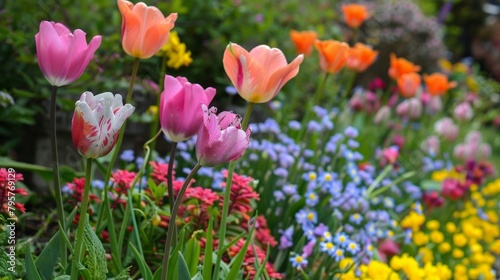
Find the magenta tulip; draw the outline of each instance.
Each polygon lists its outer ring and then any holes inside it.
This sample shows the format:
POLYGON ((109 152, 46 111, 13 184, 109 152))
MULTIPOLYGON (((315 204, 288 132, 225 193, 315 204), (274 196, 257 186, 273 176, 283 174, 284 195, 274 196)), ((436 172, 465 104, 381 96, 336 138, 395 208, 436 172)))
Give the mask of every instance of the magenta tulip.
POLYGON ((72 121, 72 138, 74 146, 81 155, 87 158, 97 158, 107 155, 113 148, 117 140, 119 132, 124 122, 133 112, 135 109, 131 104, 122 105, 122 96, 118 94, 114 95, 109 92, 99 94, 95 96, 90 92, 84 92, 75 105, 75 110, 72 121))
POLYGON ((197 135, 196 148, 196 154, 199 164, 203 166, 213 166, 235 160, 240 158, 249 145, 251 131, 249 127, 245 132, 241 127, 241 116, 235 114, 231 112, 225 111, 217 115, 216 114, 217 109, 212 106, 209 110, 205 104, 202 105, 203 113, 203 123, 197 135))
POLYGON ((180 77, 175 78, 166 74, 164 81, 164 90, 161 95, 159 114, 162 130, 169 139, 174 142, 179 142, 187 140, 197 133, 203 121, 203 112, 201 108, 201 104, 208 106, 214 97, 216 92, 214 88, 203 89, 199 84, 191 84, 186 78, 180 77))
POLYGON ((94 36, 88 45, 86 41, 86 33, 79 29, 75 30, 74 34, 66 27, 60 23, 45 21, 40 22, 40 30, 35 36, 38 62, 42 72, 51 85, 56 86, 63 86, 71 83, 77 80, 82 74, 97 49, 101 43, 101 36, 94 36))

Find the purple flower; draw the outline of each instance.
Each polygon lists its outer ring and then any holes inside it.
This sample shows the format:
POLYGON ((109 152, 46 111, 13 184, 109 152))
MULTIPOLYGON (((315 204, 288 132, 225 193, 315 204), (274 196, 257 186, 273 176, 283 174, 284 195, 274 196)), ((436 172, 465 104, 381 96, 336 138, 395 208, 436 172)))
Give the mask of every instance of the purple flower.
POLYGON ((293 245, 292 241, 293 231, 293 226, 291 226, 285 230, 284 231, 280 229, 278 232, 281 234, 279 247, 277 247, 281 250, 283 250, 289 248, 293 245))

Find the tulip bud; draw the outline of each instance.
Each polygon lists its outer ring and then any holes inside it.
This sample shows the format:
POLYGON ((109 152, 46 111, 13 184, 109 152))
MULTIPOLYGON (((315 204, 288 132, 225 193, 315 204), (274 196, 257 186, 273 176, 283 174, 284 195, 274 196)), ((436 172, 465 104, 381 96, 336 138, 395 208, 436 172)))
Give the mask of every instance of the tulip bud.
POLYGON ((99 94, 95 96, 90 92, 84 92, 75 105, 75 110, 72 121, 72 138, 74 146, 81 155, 87 158, 97 158, 107 155, 113 148, 117 140, 120 129, 126 120, 133 112, 136 109, 130 104, 123 105, 121 94, 114 95, 109 92, 99 94))

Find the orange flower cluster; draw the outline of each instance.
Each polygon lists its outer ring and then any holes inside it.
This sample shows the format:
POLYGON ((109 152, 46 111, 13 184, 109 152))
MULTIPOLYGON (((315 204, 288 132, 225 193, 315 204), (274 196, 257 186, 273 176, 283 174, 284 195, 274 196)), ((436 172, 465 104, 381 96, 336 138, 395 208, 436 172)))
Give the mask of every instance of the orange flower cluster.
POLYGON ((341 9, 342 9, 343 14, 345 23, 350 27, 354 28, 358 28, 364 21, 370 17, 370 14, 367 9, 366 6, 358 4, 348 4, 346 5, 342 5, 341 9))
POLYGON ((291 39, 295 45, 297 53, 307 55, 311 53, 313 44, 319 52, 320 66, 322 70, 328 73, 337 73, 345 66, 349 69, 358 72, 363 72, 374 62, 379 52, 375 51, 370 47, 361 43, 356 43, 354 47, 350 48, 349 45, 344 42, 333 40, 317 40, 317 34, 313 31, 301 31, 291 30, 290 35, 291 39))

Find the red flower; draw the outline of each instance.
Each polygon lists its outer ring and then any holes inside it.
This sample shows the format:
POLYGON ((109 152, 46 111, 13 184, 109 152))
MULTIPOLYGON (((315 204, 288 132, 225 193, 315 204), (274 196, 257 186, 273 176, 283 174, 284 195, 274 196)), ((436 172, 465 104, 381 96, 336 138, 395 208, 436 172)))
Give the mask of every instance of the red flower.
MULTIPOLYGON (((253 178, 245 176, 241 176, 233 172, 233 178, 232 183, 230 200, 229 209, 229 215, 236 214, 241 214, 244 216, 254 208, 250 204, 251 199, 259 200, 259 195, 253 189, 250 185, 250 182, 253 181, 253 178)), ((223 196, 221 193, 220 198, 220 207, 224 206, 223 205, 223 196)), ((227 170, 225 170, 221 173, 223 173, 224 177, 227 178, 227 170)), ((225 183, 222 183, 222 186, 225 187, 225 183)))
MULTIPOLYGON (((154 181, 157 184, 161 184, 159 183, 163 182, 167 183, 168 165, 169 164, 160 163, 152 161, 149 162, 152 167, 153 167, 153 171, 150 176, 154 181)), ((174 179, 175 177, 175 165, 172 171, 172 178, 174 179)))
MULTIPOLYGON (((250 280, 254 278, 256 272, 255 265, 256 256, 261 265, 266 256, 266 252, 258 246, 254 246, 250 245, 247 250, 245 255, 244 260, 242 265, 244 278, 248 276, 250 280)), ((232 258, 238 254, 247 240, 240 238, 237 243, 228 249, 228 255, 232 258)), ((265 266, 267 272, 270 278, 275 279, 283 279, 284 277, 283 275, 275 271, 271 262, 267 262, 265 266)), ((229 259, 226 260, 229 261, 229 259)))
MULTIPOLYGON (((10 196, 18 194, 23 196, 27 196, 27 191, 23 188, 16 186, 15 182, 24 180, 22 173, 10 172, 5 168, 0 168, 0 212, 10 213, 7 201, 10 196)), ((13 206, 24 214, 26 210, 23 204, 15 202, 13 206)))

